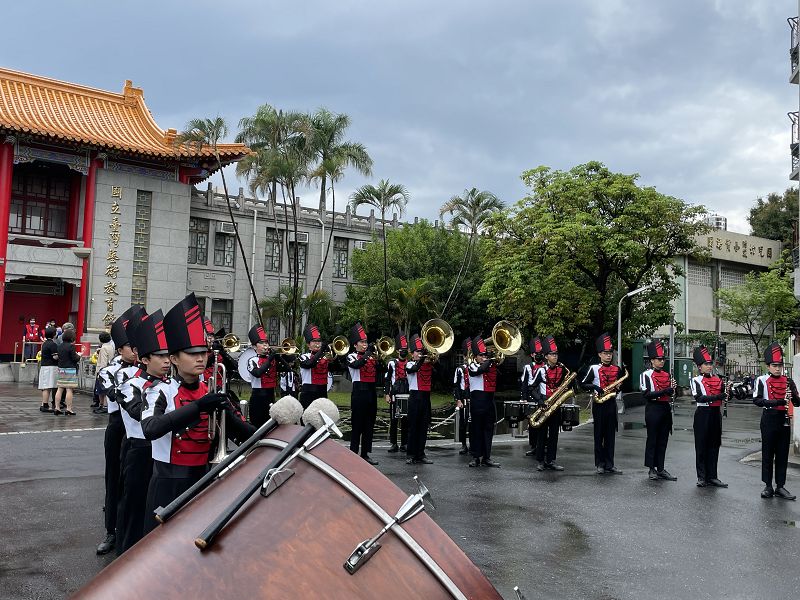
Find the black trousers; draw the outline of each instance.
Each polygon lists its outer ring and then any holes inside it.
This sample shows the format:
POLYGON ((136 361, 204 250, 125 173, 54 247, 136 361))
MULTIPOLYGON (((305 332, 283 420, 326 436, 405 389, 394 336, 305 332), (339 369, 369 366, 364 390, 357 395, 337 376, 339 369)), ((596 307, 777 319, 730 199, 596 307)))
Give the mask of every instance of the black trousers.
POLYGON ((275 388, 253 388, 251 395, 249 412, 250 410, 249 419, 250 423, 257 428, 264 424, 269 419, 269 409, 275 398, 275 388))
POLYGON ((721 445, 722 417, 719 407, 697 407, 694 417, 693 426, 696 455, 696 469, 698 479, 708 480, 717 478, 717 469, 719 450, 721 445))
POLYGON ((390 412, 390 417, 389 440, 391 445, 397 445, 398 437, 398 427, 400 431, 400 446, 407 446, 408 432, 408 418, 404 417, 396 418, 396 401, 393 397, 393 402, 391 403, 389 408, 390 412))
POLYGON ((127 448, 123 451, 124 459, 122 465, 122 487, 117 516, 117 552, 121 554, 138 542, 143 536, 143 528, 148 486, 152 472, 152 455, 149 441, 140 439, 126 439, 124 444, 127 448))
POLYGON ((377 400, 375 383, 353 382, 353 387, 351 395, 351 423, 352 427, 350 449, 354 452, 359 453, 363 456, 372 451, 372 443, 377 411, 377 400))
POLYGON ((791 428, 786 426, 786 419, 784 411, 765 409, 762 413, 760 425, 762 440, 762 481, 767 485, 772 485, 774 464, 774 477, 776 486, 781 487, 785 486, 791 428))
POLYGON ((617 408, 615 400, 613 398, 601 404, 592 403, 592 412, 594 423, 594 450, 595 466, 607 469, 614 468, 615 438, 618 425, 617 412, 617 408))
POLYGON ((550 463, 555 461, 557 453, 557 448, 559 432, 562 420, 561 409, 559 408, 537 429, 538 433, 536 452, 536 457, 539 462, 545 462, 550 463))
POLYGON ((327 384, 322 385, 314 384, 302 384, 301 391, 300 390, 299 401, 305 410, 315 399, 327 397, 327 384))
POLYGON ((669 402, 653 401, 648 401, 645 410, 645 422, 647 430, 647 436, 645 454, 645 466, 659 470, 664 469, 665 456, 672 423, 671 407, 669 402))
POLYGON ((104 438, 105 464, 105 516, 105 525, 107 533, 115 535, 117 519, 117 507, 119 499, 121 463, 121 447, 126 434, 120 411, 109 413, 109 419, 104 438))
POLYGON ((459 413, 459 437, 464 448, 467 448, 470 426, 470 419, 469 398, 462 399, 462 408, 458 409, 459 413))
POLYGON ((145 535, 157 527, 158 523, 154 515, 155 510, 161 507, 165 507, 202 478, 208 470, 208 465, 190 467, 165 463, 154 459, 152 475, 147 489, 146 506, 144 516, 143 530, 145 535))
POLYGON ((471 391, 470 396, 471 423, 470 428, 470 453, 475 458, 490 459, 496 418, 493 392, 477 391, 471 391))
POLYGON ((427 440, 428 429, 431 421, 431 408, 430 391, 425 391, 411 390, 409 392, 408 429, 408 439, 406 447, 406 452, 409 457, 415 459, 422 459, 425 455, 425 448, 427 440))

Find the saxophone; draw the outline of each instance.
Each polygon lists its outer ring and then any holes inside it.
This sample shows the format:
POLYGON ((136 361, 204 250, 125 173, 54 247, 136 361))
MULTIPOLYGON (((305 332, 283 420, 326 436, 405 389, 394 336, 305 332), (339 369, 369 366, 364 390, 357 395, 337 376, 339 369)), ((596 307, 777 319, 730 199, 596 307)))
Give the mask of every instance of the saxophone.
POLYGON ((596 391, 592 402, 596 404, 602 404, 609 400, 617 395, 622 384, 629 376, 629 371, 626 369, 624 376, 616 380, 610 384, 604 389, 602 394, 597 394, 596 391))
POLYGON ((574 391, 570 387, 578 373, 572 373, 563 365, 559 365, 564 368, 567 374, 562 383, 547 400, 543 407, 539 407, 529 416, 529 426, 532 428, 538 428, 563 404, 574 395, 574 391))

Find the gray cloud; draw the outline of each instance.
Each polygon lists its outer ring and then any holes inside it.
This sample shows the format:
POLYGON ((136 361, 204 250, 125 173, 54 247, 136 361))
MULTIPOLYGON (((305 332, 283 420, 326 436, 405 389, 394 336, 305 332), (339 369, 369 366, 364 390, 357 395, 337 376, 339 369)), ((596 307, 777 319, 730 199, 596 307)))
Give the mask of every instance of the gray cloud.
MULTIPOLYGON (((797 6, 768 0, 637 0, 500 2, 314 2, 296 3, 226 2, 97 4, 51 2, 47 8, 17 3, 5 8, 7 23, 37 23, 35 42, 28 26, 7 30, 0 59, 5 66, 113 90, 129 78, 145 89, 148 104, 162 127, 181 127, 190 117, 222 114, 233 124, 265 102, 288 109, 312 110, 320 105, 352 116, 351 138, 364 142, 375 159, 375 175, 406 184, 412 194, 409 214, 434 218, 442 201, 468 187, 488 188, 510 204, 525 195, 519 173, 543 163, 562 170, 588 160, 601 160, 614 170, 640 173, 642 183, 730 216, 731 228, 747 230, 745 215, 754 198, 788 186, 790 128, 786 113, 798 107, 798 88, 788 84, 789 29, 785 20, 797 6)), ((364 181, 350 174, 338 185, 338 202, 364 181)), ((303 194, 311 204, 316 194, 310 190, 303 194)))

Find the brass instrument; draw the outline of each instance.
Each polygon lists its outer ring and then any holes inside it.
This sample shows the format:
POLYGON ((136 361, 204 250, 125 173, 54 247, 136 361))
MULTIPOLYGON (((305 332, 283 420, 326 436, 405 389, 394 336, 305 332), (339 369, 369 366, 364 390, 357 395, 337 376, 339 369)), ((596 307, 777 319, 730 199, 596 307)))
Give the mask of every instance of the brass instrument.
MULTIPOLYGON (((208 437, 210 441, 217 439, 217 447, 214 456, 209 462, 212 464, 218 464, 227 458, 228 453, 227 448, 226 417, 224 408, 212 412, 209 416, 208 420, 209 424, 208 437)), ((227 393, 227 369, 220 359, 219 350, 214 350, 214 362, 210 380, 208 384, 209 393, 227 393), (217 382, 218 378, 221 378, 222 382, 221 388, 217 382)), ((249 412, 246 405, 242 411, 249 412)), ((245 415, 246 420, 249 415, 245 415)), ((236 338, 232 334, 228 334, 236 338)))
POLYGON ((424 323, 421 329, 420 338, 424 347, 428 353, 428 358, 431 362, 435 362, 441 354, 448 352, 451 348, 455 339, 454 332, 447 322, 441 319, 433 318, 424 323))
POLYGON ((529 417, 529 426, 532 428, 538 428, 563 404, 568 400, 574 396, 574 392, 570 387, 578 374, 571 372, 565 366, 559 363, 565 370, 568 373, 562 383, 547 400, 543 407, 538 407, 529 417))
POLYGON ((210 344, 217 343, 227 352, 234 353, 238 352, 241 348, 240 338, 236 334, 230 333, 221 338, 217 337, 211 338, 210 344))
POLYGON ((280 345, 271 350, 275 354, 282 354, 293 355, 297 353, 297 347, 293 338, 289 338, 287 337, 281 341, 280 345))
POLYGON ((495 324, 492 330, 491 338, 487 338, 484 342, 489 350, 494 352, 496 356, 494 357, 498 365, 504 361, 506 356, 515 355, 519 350, 522 343, 522 338, 520 330, 509 321, 502 320, 495 324))
POLYGON ((340 335, 335 337, 329 345, 329 352, 325 353, 324 358, 330 360, 347 355, 349 351, 350 346, 349 342, 345 336, 340 335))
POLYGON ((376 348, 379 355, 381 359, 387 359, 393 355, 395 351, 395 346, 394 341, 391 337, 387 336, 382 336, 376 343, 376 348))
POLYGON ((595 392, 592 402, 598 404, 602 404, 609 400, 617 395, 622 384, 629 376, 629 371, 626 369, 625 375, 610 384, 604 389, 602 394, 599 395, 595 392))

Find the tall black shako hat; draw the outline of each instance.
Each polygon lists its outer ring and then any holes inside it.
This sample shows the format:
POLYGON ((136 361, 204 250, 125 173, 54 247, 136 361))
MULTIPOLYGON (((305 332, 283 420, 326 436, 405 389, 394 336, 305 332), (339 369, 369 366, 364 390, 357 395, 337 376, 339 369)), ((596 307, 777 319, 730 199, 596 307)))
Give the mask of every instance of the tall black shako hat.
POLYGON ((647 358, 651 359, 658 358, 665 358, 666 355, 664 346, 661 341, 656 340, 647 345, 647 358))
POLYGON ((164 318, 163 313, 160 309, 142 318, 136 332, 138 353, 140 358, 153 354, 160 355, 164 355, 168 354, 168 349, 163 320, 164 318))
POLYGON ((308 323, 304 330, 303 335, 307 344, 313 341, 321 341, 321 334, 317 326, 313 324, 308 323))
POLYGON ((143 307, 140 305, 133 305, 123 313, 112 323, 110 333, 115 346, 118 349, 130 344, 126 330, 127 325, 132 315, 137 312, 143 311, 143 307))
POLYGON ((611 338, 609 332, 605 332, 596 339, 596 349, 597 353, 604 352, 613 352, 613 346, 611 338))
POLYGON ((472 344, 472 351, 474 355, 486 355, 488 352, 483 338, 479 335, 473 339, 472 344))
POLYGON ((125 328, 126 333, 130 346, 138 350, 138 329, 142 320, 147 314, 144 307, 140 307, 140 310, 133 312, 130 317, 125 328))
POLYGON ((352 347, 359 341, 367 341, 367 335, 361 323, 356 323, 351 329, 349 336, 349 341, 352 347))
POLYGON ((698 367, 706 363, 712 362, 712 357, 708 349, 705 345, 701 345, 695 348, 693 352, 693 359, 695 363, 698 367))
POLYGON ((182 351, 190 353, 207 352, 208 348, 205 337, 205 329, 203 317, 198 303, 194 293, 190 293, 181 301, 170 309, 165 316, 163 321, 169 353, 173 354, 182 351))
POLYGON ((463 356, 471 355, 473 346, 471 338, 467 337, 462 342, 461 348, 463 356))
POLYGON ((259 325, 254 325, 248 333, 248 337, 251 344, 255 346, 258 342, 267 342, 267 337, 265 333, 263 328, 259 325))
POLYGON ((538 355, 542 354, 543 350, 543 346, 541 338, 537 336, 530 339, 529 346, 529 353, 531 356, 538 355))
POLYGON ((424 352, 425 350, 424 345, 421 338, 417 334, 411 335, 409 346, 410 352, 424 352))
POLYGON ((409 350, 409 345, 408 338, 403 334, 398 334, 395 341, 397 351, 399 356, 404 357, 408 354, 409 350))
POLYGON ((778 342, 773 342, 764 350, 764 360, 767 365, 774 363, 784 363, 784 356, 782 348, 778 342))
POLYGON ((555 338, 552 336, 547 336, 542 340, 543 354, 558 353, 558 347, 555 338))

